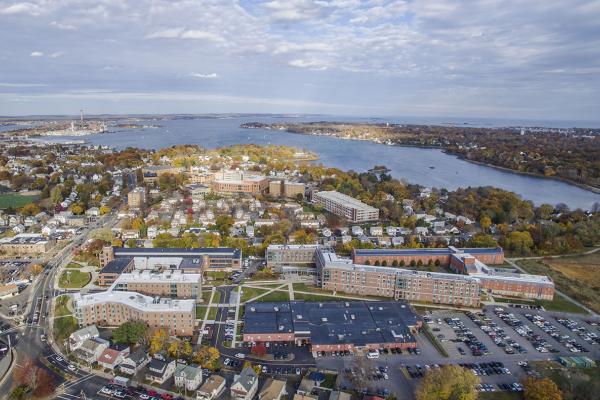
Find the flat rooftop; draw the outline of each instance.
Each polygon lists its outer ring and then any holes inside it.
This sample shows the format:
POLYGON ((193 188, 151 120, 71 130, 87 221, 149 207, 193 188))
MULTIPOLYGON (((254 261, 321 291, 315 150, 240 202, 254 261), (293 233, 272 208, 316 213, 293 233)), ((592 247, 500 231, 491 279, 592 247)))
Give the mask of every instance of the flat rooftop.
POLYGON ((127 257, 125 258, 117 258, 108 262, 101 270, 99 273, 102 274, 106 273, 117 274, 121 274, 127 267, 131 263, 133 259, 132 257, 127 257))
POLYGON ((115 257, 131 257, 140 256, 144 257, 153 256, 170 256, 191 257, 205 255, 221 255, 236 258, 241 257, 241 250, 234 248, 227 248, 223 247, 219 248, 129 248, 113 247, 115 257))
POLYGON ((85 295, 78 293, 74 293, 74 301, 77 307, 91 306, 106 303, 120 303, 136 309, 143 312, 185 312, 194 313, 196 305, 195 300, 177 300, 165 298, 152 297, 143 295, 136 292, 122 291, 112 291, 108 291, 85 295))
POLYGON ((0 239, 0 244, 12 244, 10 245, 20 244, 27 245, 32 244, 47 243, 48 239, 42 235, 36 234, 19 234, 12 237, 8 237, 0 239))
POLYGON ((180 270, 158 272, 153 272, 149 270, 135 270, 130 273, 123 273, 117 278, 113 286, 119 283, 127 283, 131 282, 146 283, 190 283, 201 282, 202 276, 201 274, 192 274, 194 273, 187 274, 180 270))
POLYGON ((247 303, 244 318, 244 333, 255 334, 274 334, 286 332, 298 334, 310 337, 312 345, 351 344, 358 346, 374 343, 403 343, 416 341, 409 329, 419 325, 420 319, 408 303, 400 301, 380 301, 314 302, 292 301, 283 302, 247 303))

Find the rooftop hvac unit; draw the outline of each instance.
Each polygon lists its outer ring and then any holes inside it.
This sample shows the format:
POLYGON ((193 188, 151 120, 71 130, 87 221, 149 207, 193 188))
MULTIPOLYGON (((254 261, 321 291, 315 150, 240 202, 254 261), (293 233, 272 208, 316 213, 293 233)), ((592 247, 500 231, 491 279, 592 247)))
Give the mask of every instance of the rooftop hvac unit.
POLYGON ((328 322, 328 319, 326 317, 322 317, 322 322, 328 322))
POLYGON ((284 326, 282 325, 281 324, 278 328, 279 331, 283 331, 284 330, 284 326))
POLYGON ((383 307, 379 306, 381 307, 378 307, 379 312, 380 311, 383 311, 383 307))
POLYGON ((251 312, 255 312, 256 310, 256 308, 254 307, 252 307, 250 308, 251 312))
POLYGON ((275 312, 278 312, 279 310, 279 308, 275 306, 274 308, 273 308, 275 312))
POLYGON ((299 314, 295 317, 300 320, 304 317, 303 316, 299 314))
POLYGON ((355 315, 354 314, 350 314, 352 315, 350 316, 353 321, 355 319, 355 315))

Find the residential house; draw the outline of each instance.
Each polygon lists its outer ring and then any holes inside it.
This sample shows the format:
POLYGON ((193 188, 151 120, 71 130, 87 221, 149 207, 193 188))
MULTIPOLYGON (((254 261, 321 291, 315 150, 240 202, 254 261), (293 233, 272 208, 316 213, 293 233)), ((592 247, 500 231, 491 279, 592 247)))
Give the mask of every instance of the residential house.
POLYGON ((380 226, 371 226, 369 230, 371 236, 382 236, 383 234, 383 228, 380 226))
POLYGON ((129 347, 127 347, 122 350, 118 350, 113 348, 109 348, 105 349, 97 360, 99 365, 105 369, 114 370, 117 366, 121 364, 126 356, 129 355, 129 347))
POLYGON ((230 390, 231 398, 235 400, 250 400, 254 398, 258 389, 258 377, 252 367, 247 367, 242 370, 240 374, 235 376, 232 384, 230 390))
POLYGON ((84 328, 78 330, 72 333, 69 338, 69 347, 71 351, 75 351, 77 349, 82 345, 85 340, 93 338, 99 338, 99 333, 97 328, 95 325, 91 325, 84 328))
POLYGON ((145 366, 150 362, 150 358, 145 349, 139 348, 134 352, 125 357, 123 361, 119 366, 119 371, 126 374, 130 375, 134 375, 138 372, 145 366))
POLYGON ((148 364, 146 374, 146 379, 151 381, 155 383, 162 384, 172 377, 175 371, 176 365, 175 360, 168 358, 164 360, 153 358, 148 364))
POLYGON ((197 400, 213 400, 217 398, 224 392, 225 388, 226 381, 224 377, 217 375, 211 375, 197 391, 197 400))
POLYGON ((286 381, 276 379, 268 378, 264 384, 258 396, 259 400, 279 400, 286 394, 286 381))
POLYGON ((91 364, 95 363, 99 359, 101 355, 109 346, 109 342, 105 340, 98 337, 96 338, 86 339, 83 343, 74 353, 75 357, 87 364, 91 364))
POLYGON ((202 382, 202 370, 200 366, 194 365, 177 364, 175 370, 174 375, 175 386, 179 388, 184 388, 190 391, 196 390, 202 382))

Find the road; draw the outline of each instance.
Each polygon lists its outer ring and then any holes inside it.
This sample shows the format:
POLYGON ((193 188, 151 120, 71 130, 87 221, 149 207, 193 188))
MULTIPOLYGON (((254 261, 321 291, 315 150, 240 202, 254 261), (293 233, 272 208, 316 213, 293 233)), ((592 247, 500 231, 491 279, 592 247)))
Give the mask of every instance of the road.
MULTIPOLYGON (((74 249, 86 241, 89 234, 92 230, 110 223, 114 218, 114 214, 107 214, 87 227, 66 246, 62 249, 56 252, 54 256, 47 260, 44 272, 33 282, 29 296, 29 300, 22 318, 22 323, 4 332, 0 336, 4 338, 11 337, 11 345, 16 349, 16 365, 26 358, 31 358, 39 368, 46 369, 58 387, 63 384, 68 398, 72 398, 69 394, 75 393, 79 394, 80 387, 86 386, 93 387, 94 383, 102 385, 106 381, 101 378, 78 371, 73 373, 68 370, 68 364, 60 358, 46 341, 41 339, 41 335, 50 336, 50 322, 48 316, 51 310, 53 297, 55 293, 54 283, 61 266, 69 261, 74 249), (52 369, 48 365, 71 374, 72 380, 68 382, 59 374, 52 369)), ((0 392, 9 393, 14 383, 11 373, 0 386, 0 392)))

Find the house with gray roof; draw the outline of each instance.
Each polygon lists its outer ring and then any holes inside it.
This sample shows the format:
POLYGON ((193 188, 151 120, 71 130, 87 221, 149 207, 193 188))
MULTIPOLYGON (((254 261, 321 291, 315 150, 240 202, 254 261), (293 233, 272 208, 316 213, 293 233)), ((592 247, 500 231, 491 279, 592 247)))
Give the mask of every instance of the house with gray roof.
POLYGON ((173 375, 176 387, 180 388, 184 388, 190 391, 196 390, 202 382, 202 370, 200 366, 195 365, 177 364, 173 375))
POLYGON ((253 399, 257 392, 258 388, 258 377, 252 367, 247 367, 242 370, 240 374, 235 376, 232 384, 230 390, 230 394, 232 399, 237 400, 249 400, 253 399))

